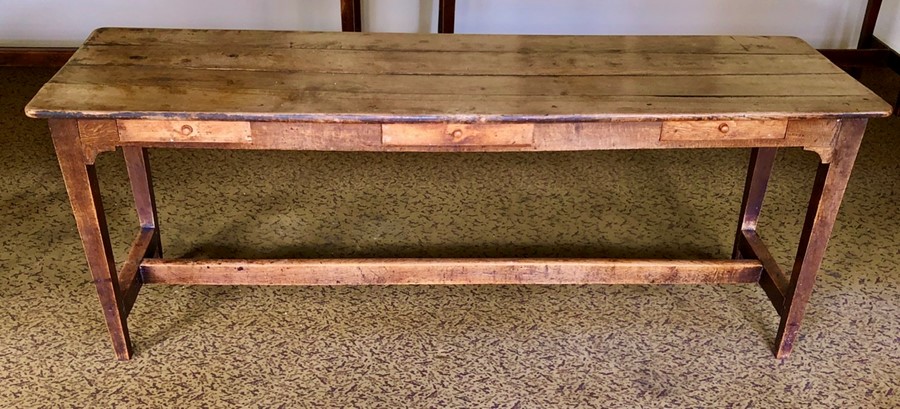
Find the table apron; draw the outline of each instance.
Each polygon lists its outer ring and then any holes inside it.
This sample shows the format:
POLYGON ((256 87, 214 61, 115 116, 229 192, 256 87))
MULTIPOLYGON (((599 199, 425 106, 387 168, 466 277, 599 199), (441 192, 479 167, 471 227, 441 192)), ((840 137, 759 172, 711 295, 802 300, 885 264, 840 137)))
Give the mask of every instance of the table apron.
POLYGON ((334 151, 482 152, 565 151, 592 150, 698 148, 799 147, 818 152, 826 164, 830 161, 833 142, 841 123, 839 119, 785 120, 747 120, 522 124, 381 124, 167 120, 86 120, 78 120, 86 161, 91 164, 99 152, 113 150, 118 146, 132 146, 178 148, 248 149, 334 151))

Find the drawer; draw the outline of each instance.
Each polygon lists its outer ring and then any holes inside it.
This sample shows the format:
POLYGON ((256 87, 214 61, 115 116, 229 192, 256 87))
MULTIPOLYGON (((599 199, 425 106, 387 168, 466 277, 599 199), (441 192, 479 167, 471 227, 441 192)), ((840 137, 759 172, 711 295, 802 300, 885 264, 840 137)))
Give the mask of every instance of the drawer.
POLYGON ((788 120, 727 120, 725 121, 671 121, 663 123, 660 137, 660 141, 692 141, 737 139, 742 140, 775 139, 785 139, 788 120))
POLYGON ((118 131, 121 142, 178 142, 201 143, 252 143, 251 130, 249 122, 235 121, 199 121, 155 120, 117 120, 118 131))
POLYGON ((531 146, 533 142, 534 124, 383 124, 382 129, 382 144, 386 146, 408 146, 429 147, 452 146, 531 146))

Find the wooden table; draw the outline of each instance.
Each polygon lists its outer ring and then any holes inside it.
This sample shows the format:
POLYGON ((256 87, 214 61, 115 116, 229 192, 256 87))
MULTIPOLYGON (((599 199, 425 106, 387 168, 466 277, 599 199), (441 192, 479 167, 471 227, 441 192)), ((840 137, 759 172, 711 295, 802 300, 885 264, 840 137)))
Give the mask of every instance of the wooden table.
POLYGON ((75 217, 118 359, 129 359, 133 352, 125 321, 143 284, 344 285, 391 284, 632 284, 759 283, 781 317, 774 354, 781 359, 790 354, 869 117, 887 117, 891 107, 798 38, 714 36, 513 36, 132 29, 109 28, 96 30, 63 68, 39 92, 25 109, 30 117, 47 118, 75 217), (751 147, 751 156, 732 259, 716 260, 533 259, 313 259, 291 260, 184 260, 163 258, 147 153, 149 147, 398 152, 539 151, 751 147), (757 233, 757 221, 776 152, 779 147, 798 147, 815 152, 821 158, 794 267, 785 275, 757 233), (116 269, 93 163, 98 154, 122 146, 141 225, 125 261, 116 269))

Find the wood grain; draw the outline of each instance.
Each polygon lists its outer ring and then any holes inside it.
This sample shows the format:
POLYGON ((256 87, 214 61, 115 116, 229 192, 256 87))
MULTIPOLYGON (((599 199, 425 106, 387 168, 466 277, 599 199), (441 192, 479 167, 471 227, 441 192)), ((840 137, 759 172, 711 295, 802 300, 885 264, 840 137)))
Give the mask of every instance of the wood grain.
POLYGON ((102 152, 113 151, 118 144, 119 140, 118 130, 116 126, 115 120, 78 120, 78 126, 82 150, 87 164, 93 164, 98 154, 102 152))
POLYGON ((212 44, 233 44, 238 47, 313 49, 364 50, 452 51, 543 53, 575 52, 630 53, 671 53, 675 52, 697 54, 816 54, 816 50, 799 38, 794 37, 750 36, 664 36, 532 35, 497 35, 457 34, 453 36, 439 36, 421 33, 362 33, 351 35, 332 32, 315 32, 244 30, 234 30, 135 28, 98 28, 86 40, 86 45, 139 45, 148 47, 197 46, 212 44))
POLYGON ((186 50, 182 47, 110 46, 103 45, 84 46, 75 53, 69 63, 78 66, 174 67, 179 70, 188 69, 263 71, 294 71, 318 73, 396 75, 508 75, 513 73, 520 76, 553 75, 718 75, 737 74, 752 75, 837 74, 843 72, 821 55, 743 54, 629 53, 605 53, 599 59, 597 53, 583 52, 569 52, 556 55, 503 52, 490 53, 465 51, 449 52, 411 52, 407 50, 352 50, 282 49, 277 52, 264 48, 236 48, 232 45, 209 44, 201 48, 186 50))
POLYGON ((797 252, 791 272, 790 282, 785 293, 785 300, 783 312, 776 337, 775 356, 782 359, 789 357, 793 349, 805 311, 812 293, 816 277, 824 256, 844 193, 865 131, 867 120, 863 119, 843 120, 835 142, 835 154, 832 162, 820 164, 817 171, 797 252))
POLYGON ((662 124, 660 139, 666 141, 690 141, 747 139, 751 140, 768 139, 785 139, 787 120, 759 120, 753 121, 721 120, 719 121, 668 121, 662 124))
POLYGON ((149 120, 118 120, 119 137, 122 142, 180 142, 203 143, 252 143, 250 123, 242 121, 187 121, 149 120))
POLYGON ((80 141, 77 120, 51 120, 49 123, 55 149, 78 230, 84 249, 92 279, 98 293, 104 316, 117 358, 121 360, 131 359, 132 347, 127 326, 126 314, 124 310, 124 298, 119 284, 97 177, 94 165, 86 163, 80 141))
POLYGON ((808 119, 887 116, 890 107, 878 98, 865 95, 825 96, 760 96, 756 97, 656 96, 570 96, 461 95, 399 94, 388 97, 376 94, 306 90, 198 89, 190 93, 172 93, 169 87, 145 85, 60 84, 51 82, 45 85, 25 111, 31 117, 208 120, 287 121, 350 123, 414 123, 429 122, 484 123, 521 122, 546 123, 733 119, 808 119))
POLYGON ((886 103, 797 38, 778 37, 692 36, 528 36, 388 34, 384 33, 319 33, 215 30, 105 29, 97 30, 58 75, 39 92, 25 110, 32 117, 127 119, 286 121, 352 123, 499 123, 510 122, 561 123, 619 121, 800 119, 885 116, 891 111, 886 103))
POLYGON ((151 284, 237 285, 378 285, 401 284, 696 284, 719 283, 753 283, 757 281, 762 268, 757 260, 718 260, 702 261, 666 260, 567 259, 341 259, 297 260, 180 260, 146 259, 141 266, 144 283, 151 284))
POLYGON ((388 146, 531 146, 534 142, 534 124, 383 124, 382 129, 382 144, 388 146))
POLYGON ((160 84, 162 78, 167 85, 187 93, 208 90, 235 88, 261 91, 306 89, 321 92, 381 94, 386 97, 393 95, 452 95, 559 96, 694 96, 698 94, 712 96, 823 96, 868 95, 868 90, 859 83, 847 82, 845 74, 791 74, 792 87, 785 87, 764 75, 725 74, 700 77, 688 75, 621 75, 607 76, 585 75, 549 76, 489 75, 404 75, 400 82, 395 76, 372 74, 302 72, 298 71, 274 71, 266 72, 239 70, 184 70, 174 75, 170 67, 106 66, 102 71, 90 66, 72 65, 54 77, 53 82, 58 84, 135 85, 151 86, 160 84))

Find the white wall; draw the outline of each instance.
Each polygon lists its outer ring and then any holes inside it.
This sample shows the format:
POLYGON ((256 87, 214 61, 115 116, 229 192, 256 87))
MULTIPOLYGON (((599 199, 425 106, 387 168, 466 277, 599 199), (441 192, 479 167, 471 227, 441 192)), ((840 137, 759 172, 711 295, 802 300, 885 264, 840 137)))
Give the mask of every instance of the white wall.
MULTIPOLYGON (((818 47, 854 47, 866 0, 457 0, 456 31, 462 33, 557 33, 586 34, 730 34, 797 35, 818 47)), ((112 26, 226 28, 305 30, 340 30, 339 0, 0 0, 0 45, 45 46, 79 44, 95 27, 112 26)), ((434 31, 436 24, 437 0, 364 0, 364 28, 368 31, 434 31)), ((900 50, 900 0, 885 0, 878 28, 879 35, 900 50)))
POLYGON ((900 51, 900 0, 887 0, 883 3, 876 30, 876 35, 883 41, 884 41, 894 49, 900 51))

